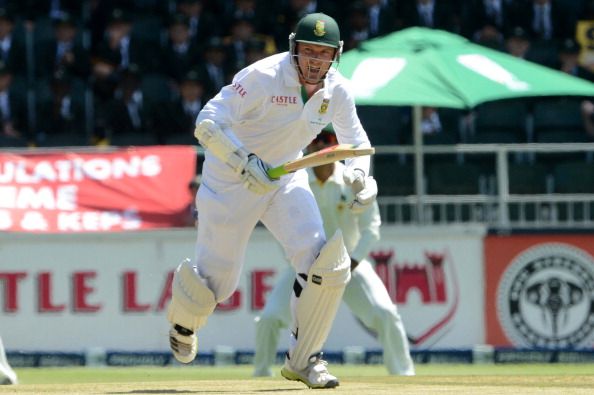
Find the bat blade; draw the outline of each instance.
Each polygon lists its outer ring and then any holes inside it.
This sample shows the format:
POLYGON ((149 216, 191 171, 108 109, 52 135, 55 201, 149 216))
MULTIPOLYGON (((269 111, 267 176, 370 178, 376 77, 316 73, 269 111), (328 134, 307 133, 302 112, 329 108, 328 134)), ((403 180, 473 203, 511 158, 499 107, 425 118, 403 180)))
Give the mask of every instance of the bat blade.
POLYGON ((375 153, 375 149, 372 147, 362 148, 349 144, 338 144, 307 155, 301 158, 287 162, 280 166, 269 169, 267 174, 272 178, 278 178, 283 175, 305 168, 318 166, 349 158, 360 156, 371 155, 375 153))

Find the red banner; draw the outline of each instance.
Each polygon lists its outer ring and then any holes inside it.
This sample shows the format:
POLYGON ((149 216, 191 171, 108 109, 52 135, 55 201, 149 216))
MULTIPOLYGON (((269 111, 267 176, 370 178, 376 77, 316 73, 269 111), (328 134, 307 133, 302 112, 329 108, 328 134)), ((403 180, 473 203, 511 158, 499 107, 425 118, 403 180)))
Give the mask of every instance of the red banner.
POLYGON ((196 152, 192 146, 156 146, 73 152, 62 152, 0 153, 0 231, 29 232, 98 232, 146 229, 183 226, 191 198, 187 185, 194 175, 196 167, 196 152))

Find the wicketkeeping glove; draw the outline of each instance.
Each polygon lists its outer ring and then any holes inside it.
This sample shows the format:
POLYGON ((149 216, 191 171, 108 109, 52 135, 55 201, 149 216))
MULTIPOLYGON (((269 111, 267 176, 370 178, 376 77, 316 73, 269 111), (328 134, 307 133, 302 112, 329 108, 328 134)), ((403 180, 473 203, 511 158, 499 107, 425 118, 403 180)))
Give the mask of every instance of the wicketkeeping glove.
POLYGON ((275 179, 270 178, 266 171, 271 167, 254 154, 252 153, 248 155, 248 159, 245 167, 241 170, 240 175, 244 187, 252 192, 263 195, 275 189, 279 186, 275 179))
POLYGON ((346 168, 343 173, 344 182, 352 188, 355 198, 349 207, 355 213, 360 213, 368 209, 376 199, 378 191, 377 184, 374 178, 370 176, 366 177, 363 171, 359 169, 346 168))

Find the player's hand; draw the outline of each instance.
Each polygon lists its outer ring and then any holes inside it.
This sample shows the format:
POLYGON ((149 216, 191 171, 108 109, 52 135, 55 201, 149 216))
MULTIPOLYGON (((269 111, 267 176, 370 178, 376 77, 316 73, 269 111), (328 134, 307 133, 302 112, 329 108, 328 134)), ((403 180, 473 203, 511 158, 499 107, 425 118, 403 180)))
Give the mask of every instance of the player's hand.
POLYGON ((366 177, 362 170, 346 168, 343 173, 344 182, 352 188, 355 198, 349 207, 355 213, 360 213, 368 209, 376 199, 378 191, 377 184, 374 178, 370 176, 366 177))
POLYGON ((240 174, 241 179, 245 188, 255 193, 263 195, 274 190, 279 186, 275 179, 270 178, 267 173, 270 166, 264 162, 256 155, 252 153, 248 155, 248 159, 246 164, 240 174))

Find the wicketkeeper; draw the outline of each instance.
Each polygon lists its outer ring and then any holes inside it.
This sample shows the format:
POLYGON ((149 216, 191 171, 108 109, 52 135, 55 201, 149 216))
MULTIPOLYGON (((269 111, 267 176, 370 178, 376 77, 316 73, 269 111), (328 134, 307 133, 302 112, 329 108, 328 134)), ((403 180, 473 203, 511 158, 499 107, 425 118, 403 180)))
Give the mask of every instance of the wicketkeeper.
MULTIPOLYGON (((327 239, 319 212, 307 180, 307 173, 303 170, 275 179, 268 178, 267 169, 300 157, 303 150, 326 125, 333 123, 340 143, 370 146, 368 138, 357 116, 353 96, 345 78, 332 66, 338 63, 343 45, 336 21, 328 15, 317 13, 302 18, 289 38, 290 51, 265 58, 238 72, 230 85, 225 86, 203 109, 197 117, 195 135, 206 150, 197 204, 199 226, 194 260, 182 262, 176 270, 173 282, 173 296, 168 311, 168 319, 171 323, 170 343, 174 356, 181 362, 189 363, 195 358, 197 351, 197 330, 204 326, 218 303, 228 298, 236 289, 243 263, 247 242, 257 222, 261 221, 279 241, 297 274, 292 304, 292 343, 281 372, 286 379, 300 381, 313 388, 332 388, 339 384, 338 379, 329 373, 320 353, 333 321, 345 287, 350 278, 350 259, 345 248, 342 234, 338 231, 327 239)), ((358 189, 351 206, 358 208, 372 205, 377 195, 377 185, 369 173, 369 156, 362 156, 347 161, 346 170, 358 189)))
MULTIPOLYGON (((352 312, 365 326, 376 334, 383 348, 383 357, 385 366, 390 374, 410 376, 415 374, 414 365, 410 355, 408 341, 402 320, 384 285, 367 258, 373 244, 379 240, 381 221, 376 201, 364 211, 350 210, 346 205, 354 199, 351 189, 344 180, 344 165, 338 162, 309 169, 309 184, 318 204, 322 216, 325 232, 330 235, 340 229, 351 261, 351 279, 344 292, 343 299, 352 312)), ((290 323, 290 298, 295 276, 295 272, 290 265, 276 277, 274 287, 268 296, 265 307, 256 322, 256 349, 254 363, 254 376, 272 376, 271 367, 275 362, 281 329, 288 327, 290 323)), ((336 143, 334 134, 324 130, 310 146, 310 151, 317 151, 336 143)))

